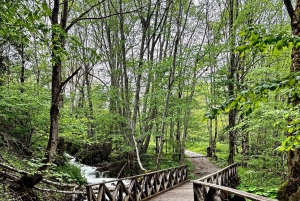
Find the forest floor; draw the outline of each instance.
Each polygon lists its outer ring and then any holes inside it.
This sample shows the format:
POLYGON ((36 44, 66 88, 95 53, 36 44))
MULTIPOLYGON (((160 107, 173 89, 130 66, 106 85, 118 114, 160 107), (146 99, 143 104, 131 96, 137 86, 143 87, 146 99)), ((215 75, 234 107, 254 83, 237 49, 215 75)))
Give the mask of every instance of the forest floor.
POLYGON ((194 166, 193 170, 190 170, 194 175, 196 179, 198 179, 204 176, 215 172, 219 170, 221 168, 219 168, 209 160, 209 158, 204 155, 194 152, 187 150, 186 149, 185 153, 189 159, 194 165, 194 166))

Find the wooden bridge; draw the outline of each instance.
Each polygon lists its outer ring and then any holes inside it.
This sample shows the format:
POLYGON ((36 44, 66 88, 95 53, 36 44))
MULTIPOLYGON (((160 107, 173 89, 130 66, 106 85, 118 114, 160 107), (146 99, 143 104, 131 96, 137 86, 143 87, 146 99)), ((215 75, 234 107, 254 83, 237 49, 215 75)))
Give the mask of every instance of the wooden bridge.
POLYGON ((190 181, 188 179, 188 170, 187 166, 181 166, 149 173, 100 183, 86 186, 88 201, 136 201, 140 200, 163 201, 186 201, 218 201, 243 200, 247 199, 255 201, 276 201, 276 200, 234 189, 238 185, 237 165, 233 164, 212 174, 203 177, 198 180, 190 181))

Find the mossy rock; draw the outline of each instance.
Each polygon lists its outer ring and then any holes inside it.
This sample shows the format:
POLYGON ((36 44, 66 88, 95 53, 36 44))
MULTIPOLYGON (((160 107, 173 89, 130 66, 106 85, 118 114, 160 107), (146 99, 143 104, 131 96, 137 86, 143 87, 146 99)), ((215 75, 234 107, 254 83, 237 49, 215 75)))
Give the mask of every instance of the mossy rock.
POLYGON ((105 143, 101 144, 95 144, 87 146, 78 156, 78 157, 83 164, 91 165, 95 165, 101 163, 102 163, 105 161, 109 161, 109 157, 111 153, 112 149, 111 148, 111 144, 109 143, 105 143))

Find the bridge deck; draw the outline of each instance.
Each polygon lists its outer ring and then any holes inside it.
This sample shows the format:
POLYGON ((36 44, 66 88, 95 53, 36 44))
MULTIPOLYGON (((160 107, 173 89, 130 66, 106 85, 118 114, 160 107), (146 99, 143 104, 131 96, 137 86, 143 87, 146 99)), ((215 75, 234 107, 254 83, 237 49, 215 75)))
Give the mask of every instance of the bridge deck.
POLYGON ((178 187, 163 193, 147 200, 148 201, 191 201, 194 199, 193 190, 193 183, 190 181, 186 183, 179 186, 178 187))
MULTIPOLYGON (((194 200, 193 186, 193 182, 190 181, 188 182, 168 191, 167 191, 152 198, 147 199, 147 201, 190 201, 194 200)), ((194 170, 192 170, 192 171, 197 178, 199 178, 217 171, 218 169, 220 169, 210 162, 208 158, 207 158, 203 155, 190 151, 186 150, 185 152, 193 163, 194 165, 194 170)))

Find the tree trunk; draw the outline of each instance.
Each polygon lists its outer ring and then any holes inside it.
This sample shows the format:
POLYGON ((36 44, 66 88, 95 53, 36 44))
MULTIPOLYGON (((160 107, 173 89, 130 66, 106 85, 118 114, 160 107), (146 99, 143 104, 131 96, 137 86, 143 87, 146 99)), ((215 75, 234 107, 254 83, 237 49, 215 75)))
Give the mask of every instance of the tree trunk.
MULTIPOLYGON (((246 130, 248 126, 247 125, 243 125, 241 130, 242 134, 242 157, 243 155, 242 162, 242 167, 246 167, 245 168, 248 166, 249 154, 249 132, 246 130)), ((243 115, 240 116, 241 120, 242 122, 244 118, 244 116, 243 115)))
MULTIPOLYGON (((230 57, 229 74, 228 78, 229 82, 228 87, 228 94, 229 98, 233 98, 234 94, 234 90, 235 70, 236 72, 235 63, 235 55, 234 51, 235 45, 235 36, 233 24, 234 24, 234 0, 229 0, 229 31, 230 51, 230 57)), ((233 109, 229 111, 228 123, 229 125, 229 150, 228 163, 229 165, 234 163, 235 140, 235 133, 234 126, 235 128, 236 111, 233 109)))
MULTIPOLYGON (((137 147, 137 144, 135 138, 132 134, 132 128, 130 104, 130 95, 129 82, 129 78, 127 70, 126 43, 125 30, 124 26, 125 22, 124 23, 123 5, 123 1, 119 0, 119 14, 120 26, 121 46, 121 64, 123 68, 123 76, 122 80, 124 80, 124 89, 122 88, 124 96, 125 96, 125 106, 123 109, 123 115, 127 120, 127 125, 124 126, 124 130, 125 140, 127 140, 127 142, 128 146, 133 147, 137 147)), ((129 151, 127 160, 128 160, 128 164, 129 168, 133 168, 134 158, 134 152, 129 151)))
MULTIPOLYGON (((289 151, 288 156, 288 165, 289 169, 287 181, 279 188, 278 197, 280 201, 295 201, 300 199, 300 148, 296 148, 293 150, 289 151)), ((300 0, 297 0, 296 6, 294 10, 291 0, 284 0, 284 2, 291 20, 291 24, 293 35, 300 37, 300 20, 299 22, 300 14, 300 0)), ((290 73, 300 72, 300 51, 297 47, 293 47, 291 58, 292 58, 292 63, 290 69, 290 73)), ((300 96, 292 98, 294 99, 289 99, 289 103, 297 106, 300 102, 300 96)), ((293 133, 290 133, 289 136, 293 135, 293 133)))
MULTIPOLYGON (((60 93, 61 91, 61 73, 62 61, 59 55, 64 48, 65 42, 65 38, 62 34, 58 34, 59 30, 52 29, 52 45, 53 47, 51 56, 53 65, 52 68, 52 89, 51 93, 52 95, 50 113, 50 130, 48 143, 46 151, 43 162, 46 164, 38 169, 41 170, 46 170, 50 168, 50 165, 53 161, 55 157, 58 140, 59 124, 58 120, 59 118, 60 93)), ((58 21, 60 3, 59 0, 55 0, 53 6, 51 22, 52 27, 59 26, 59 19, 58 21)), ((63 8, 61 22, 60 27, 65 31, 68 9, 68 0, 64 0, 63 4, 63 8)))
MULTIPOLYGON (((172 65, 170 69, 170 72, 168 82, 167 92, 164 105, 164 109, 163 114, 161 127, 160 134, 160 140, 158 152, 157 157, 156 165, 156 169, 159 169, 160 167, 160 160, 162 153, 164 141, 163 136, 165 132, 166 123, 166 119, 168 115, 169 106, 169 102, 171 95, 172 91, 171 90, 174 82, 175 76, 176 66, 177 62, 178 46, 180 39, 181 28, 180 21, 182 19, 178 19, 177 22, 177 30, 174 44, 173 57, 172 65)), ((180 8, 180 14, 179 14, 181 17, 181 12, 182 8, 180 8)))
POLYGON ((20 81, 22 86, 21 91, 22 94, 24 91, 25 74, 25 55, 24 48, 24 44, 21 44, 21 51, 20 49, 21 57, 21 74, 20 81))
POLYGON ((218 119, 216 115, 215 120, 214 131, 214 135, 212 143, 212 151, 211 149, 212 153, 212 158, 215 160, 217 160, 216 149, 216 144, 218 132, 218 119))
MULTIPOLYGON (((89 78, 89 71, 90 71, 89 67, 89 63, 84 62, 84 77, 86 89, 87 95, 88 104, 88 108, 89 108, 87 117, 89 121, 88 136, 89 137, 90 137, 94 136, 95 132, 94 127, 95 127, 94 123, 93 106, 91 91, 91 82, 89 78)), ((85 51, 83 47, 83 56, 85 56, 85 51)))

